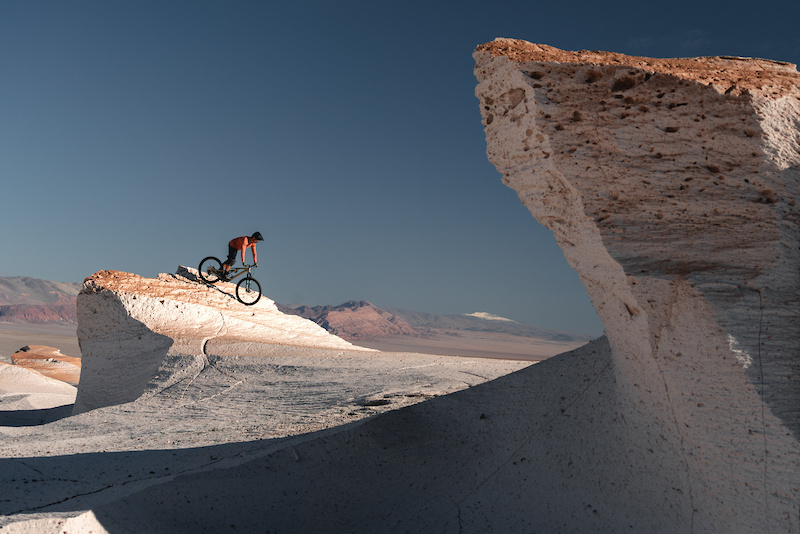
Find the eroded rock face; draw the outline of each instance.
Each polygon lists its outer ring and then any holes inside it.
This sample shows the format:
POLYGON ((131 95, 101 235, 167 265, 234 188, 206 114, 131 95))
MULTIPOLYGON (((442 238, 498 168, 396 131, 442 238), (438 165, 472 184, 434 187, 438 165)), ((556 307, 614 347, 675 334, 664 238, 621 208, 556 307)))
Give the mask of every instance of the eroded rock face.
POLYGON ((255 306, 244 306, 234 298, 235 284, 221 282, 211 287, 198 282, 195 269, 180 267, 177 274, 161 274, 156 280, 117 271, 100 271, 86 279, 77 300, 78 318, 77 332, 82 354, 82 368, 75 408, 76 413, 100 407, 132 401, 143 395, 164 364, 167 356, 185 356, 203 358, 212 346, 218 351, 236 351, 237 346, 258 344, 313 348, 364 350, 330 334, 314 323, 300 317, 281 313, 274 302, 263 296, 255 306))
POLYGON ((489 158, 538 221, 552 230, 568 261, 578 272, 606 329, 614 354, 618 394, 630 410, 626 417, 663 428, 636 446, 658 451, 666 447, 680 451, 680 468, 687 471, 694 525, 712 526, 726 514, 729 522, 743 513, 729 503, 748 498, 758 524, 784 530, 793 523, 776 519, 777 510, 797 509, 797 438, 800 433, 800 301, 800 248, 797 199, 800 186, 800 77, 794 65, 765 60, 734 58, 648 59, 603 52, 568 52, 523 41, 499 39, 476 49, 477 94, 485 128, 489 158), (704 461, 711 453, 727 455, 736 468, 750 474, 755 491, 713 471, 715 463, 704 461))

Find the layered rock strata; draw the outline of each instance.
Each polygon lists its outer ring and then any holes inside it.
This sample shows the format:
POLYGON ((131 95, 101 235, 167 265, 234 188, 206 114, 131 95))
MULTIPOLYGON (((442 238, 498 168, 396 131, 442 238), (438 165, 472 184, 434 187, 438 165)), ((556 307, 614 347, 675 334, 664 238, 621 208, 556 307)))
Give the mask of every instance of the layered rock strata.
MULTIPOLYGON (((255 306, 246 306, 238 302, 234 296, 235 286, 230 283, 218 283, 212 287, 199 282, 194 269, 180 267, 177 274, 161 274, 156 280, 117 271, 100 271, 86 279, 77 300, 78 326, 77 332, 82 354, 82 369, 74 413, 135 400, 147 391, 159 377, 159 371, 167 363, 167 356, 184 356, 203 359, 212 346, 218 353, 244 351, 251 344, 333 349, 364 350, 330 334, 314 323, 298 316, 280 313, 274 302, 263 296, 255 306)), ((171 374, 165 370, 161 375, 171 374)))
MULTIPOLYGON (((569 52, 516 40, 498 39, 475 50, 477 89, 490 159, 537 220, 553 232, 568 261, 579 274, 604 325, 613 351, 614 391, 624 409, 620 414, 632 428, 656 429, 620 437, 622 462, 626 447, 650 451, 656 471, 680 473, 660 496, 631 495, 631 499, 653 499, 653 506, 674 506, 670 529, 797 531, 799 506, 800 364, 800 236, 797 200, 800 189, 800 77, 794 65, 768 60, 725 57, 682 59, 649 59, 604 52, 569 52)), ((604 466, 583 466, 587 477, 603 477, 604 466)))

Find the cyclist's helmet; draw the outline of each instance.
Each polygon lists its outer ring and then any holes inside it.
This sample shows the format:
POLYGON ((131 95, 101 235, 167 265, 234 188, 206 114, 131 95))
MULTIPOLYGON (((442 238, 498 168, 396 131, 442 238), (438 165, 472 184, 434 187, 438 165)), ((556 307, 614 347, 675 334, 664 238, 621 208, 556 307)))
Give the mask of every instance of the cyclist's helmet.
POLYGON ((263 241, 263 238, 260 232, 256 232, 251 236, 253 240, 259 241, 263 241))

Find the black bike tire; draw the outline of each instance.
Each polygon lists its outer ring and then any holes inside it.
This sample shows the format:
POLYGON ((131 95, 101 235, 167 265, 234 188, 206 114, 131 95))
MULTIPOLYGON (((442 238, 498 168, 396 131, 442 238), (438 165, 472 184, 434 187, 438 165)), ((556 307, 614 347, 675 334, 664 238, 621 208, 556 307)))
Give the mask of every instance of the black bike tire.
POLYGON ((248 306, 256 304, 260 299, 262 295, 262 290, 259 282, 254 278, 250 277, 246 277, 239 281, 236 287, 236 296, 239 301, 243 304, 248 306), (249 301, 245 301, 240 295, 240 287, 243 294, 247 291, 246 287, 246 282, 248 282, 255 285, 257 289, 257 295, 255 300, 249 301))
POLYGON ((206 283, 211 284, 220 280, 219 276, 213 273, 209 272, 210 268, 218 271, 222 269, 222 263, 217 257, 205 257, 200 263, 198 269, 200 278, 206 283))

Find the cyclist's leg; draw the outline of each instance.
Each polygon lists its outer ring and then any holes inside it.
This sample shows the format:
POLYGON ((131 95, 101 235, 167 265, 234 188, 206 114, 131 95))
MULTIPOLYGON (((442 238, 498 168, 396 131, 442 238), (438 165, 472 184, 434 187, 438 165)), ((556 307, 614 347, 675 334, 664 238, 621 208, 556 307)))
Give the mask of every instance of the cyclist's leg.
POLYGON ((236 255, 238 251, 233 247, 229 245, 228 249, 229 248, 227 260, 223 264, 223 270, 227 273, 231 267, 235 264, 236 255))
POLYGON ((236 256, 237 250, 229 245, 229 249, 228 256, 226 260, 222 265, 223 270, 222 277, 221 277, 223 281, 227 281, 230 268, 234 265, 236 256))

